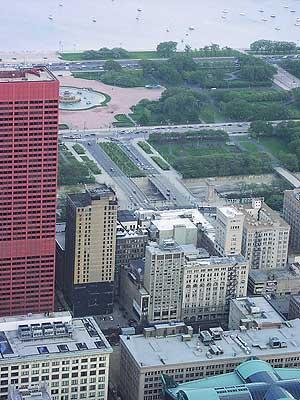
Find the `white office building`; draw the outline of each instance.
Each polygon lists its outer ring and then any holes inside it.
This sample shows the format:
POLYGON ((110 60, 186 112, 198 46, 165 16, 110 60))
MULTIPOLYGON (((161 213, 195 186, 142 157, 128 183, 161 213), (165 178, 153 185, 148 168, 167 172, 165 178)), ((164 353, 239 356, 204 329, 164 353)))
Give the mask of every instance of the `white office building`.
POLYGON ((88 399, 107 400, 108 384, 109 358, 112 349, 92 317, 72 319, 71 313, 65 312, 59 312, 47 315, 39 314, 1 318, 0 323, 0 400, 7 399, 9 390, 11 396, 19 390, 30 387, 37 387, 43 383, 50 389, 44 394, 50 394, 52 400, 88 399))

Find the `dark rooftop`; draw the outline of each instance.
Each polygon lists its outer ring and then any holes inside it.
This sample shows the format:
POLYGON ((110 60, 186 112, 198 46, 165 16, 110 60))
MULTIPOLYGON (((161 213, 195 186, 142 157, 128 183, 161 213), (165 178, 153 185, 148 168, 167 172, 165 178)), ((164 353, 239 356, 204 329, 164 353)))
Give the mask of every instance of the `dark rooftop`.
POLYGON ((90 205, 92 200, 101 200, 102 198, 106 198, 112 195, 115 195, 115 193, 111 188, 104 184, 102 184, 95 188, 87 190, 86 192, 82 193, 78 193, 70 194, 68 195, 72 202, 78 207, 86 207, 90 205))
POLYGON ((124 222, 137 221, 137 218, 132 211, 126 210, 119 210, 117 216, 118 221, 120 222, 124 222))

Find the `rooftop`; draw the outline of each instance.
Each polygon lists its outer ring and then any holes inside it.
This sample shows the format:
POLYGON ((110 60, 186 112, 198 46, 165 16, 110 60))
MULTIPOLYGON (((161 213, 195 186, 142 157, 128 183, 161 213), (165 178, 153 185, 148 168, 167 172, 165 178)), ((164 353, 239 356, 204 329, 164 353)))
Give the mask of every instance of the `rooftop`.
POLYGON ((182 335, 165 336, 157 337, 146 337, 142 335, 131 336, 128 340, 126 336, 121 336, 122 346, 125 346, 135 360, 141 367, 146 369, 151 367, 160 369, 165 366, 174 365, 178 366, 190 363, 208 362, 209 363, 236 358, 248 359, 249 357, 274 356, 282 354, 299 354, 300 340, 299 334, 300 326, 300 320, 296 319, 292 321, 285 321, 281 328, 272 328, 260 330, 253 329, 242 332, 238 330, 223 332, 222 337, 215 343, 223 350, 215 354, 210 353, 208 346, 204 345, 197 335, 193 335, 189 341, 183 340, 182 335), (273 338, 278 341, 274 344, 273 338))
POLYGON ((289 224, 282 218, 280 216, 276 211, 272 210, 269 206, 262 202, 261 208, 253 208, 252 204, 237 205, 237 208, 244 213, 245 216, 244 225, 260 227, 266 228, 275 227, 279 228, 280 227, 287 229, 289 228, 289 224))
POLYGON ((93 200, 97 200, 106 199, 113 195, 115 195, 115 192, 109 187, 105 184, 102 184, 95 188, 87 190, 87 191, 83 193, 79 193, 69 194, 68 196, 77 208, 78 207, 86 207, 90 206, 93 200))
POLYGON ((186 218, 175 217, 173 218, 168 218, 156 219, 151 222, 152 226, 154 226, 160 231, 168 231, 173 230, 174 226, 184 226, 188 229, 198 229, 195 225, 190 219, 186 218))
POLYGON ((34 358, 43 357, 47 355, 63 357, 61 353, 69 354, 80 353, 86 354, 91 351, 103 353, 112 352, 111 348, 95 321, 92 317, 80 318, 72 319, 70 312, 56 312, 48 315, 40 314, 0 318, 0 351, 2 362, 6 361, 10 362, 15 359, 26 358, 34 358))
POLYGON ((56 223, 56 241, 63 251, 65 248, 65 235, 66 223, 56 223))
POLYGON ((9 70, 0 68, 0 83, 11 82, 32 82, 53 81, 57 80, 53 74, 45 67, 37 67, 33 68, 17 69, 9 70))
POLYGON ((295 399, 299 400, 300 396, 300 384, 299 380, 300 376, 300 369, 282 368, 273 368, 267 362, 260 360, 250 360, 242 363, 233 372, 216 376, 207 377, 203 379, 184 383, 177 385, 172 379, 165 375, 162 377, 166 392, 169 394, 168 398, 191 400, 204 398, 207 400, 234 400, 238 399, 249 400, 253 399, 260 400, 269 400, 273 399, 282 400, 295 399))
POLYGON ((13 386, 9 387, 8 398, 8 400, 51 400, 52 398, 51 393, 50 395, 50 390, 46 384, 47 383, 43 382, 36 386, 33 386, 26 388, 23 387, 19 389, 13 386))
POLYGON ((243 315, 243 318, 251 320, 256 322, 258 326, 269 324, 276 324, 281 325, 285 320, 274 308, 262 295, 257 297, 248 297, 233 299, 232 298, 231 303, 235 305, 243 315))
POLYGON ((219 211, 223 214, 228 218, 233 218, 237 216, 243 216, 243 213, 236 208, 232 206, 225 206, 223 207, 219 207, 219 211))
POLYGON ((126 222, 137 221, 137 217, 135 215, 133 211, 125 210, 118 210, 117 217, 118 221, 122 223, 122 222, 126 222))
POLYGON ((300 279, 300 271, 298 267, 294 265, 292 265, 288 268, 282 269, 272 269, 268 270, 258 269, 251 269, 249 272, 249 278, 251 278, 255 283, 264 282, 265 282, 269 280, 287 280, 300 279))
POLYGON ((200 258, 188 260, 192 262, 186 266, 192 265, 194 260, 195 261, 197 265, 201 267, 219 265, 231 265, 244 264, 248 264, 248 261, 241 255, 236 255, 238 256, 233 256, 223 257, 213 256, 206 258, 200 258))

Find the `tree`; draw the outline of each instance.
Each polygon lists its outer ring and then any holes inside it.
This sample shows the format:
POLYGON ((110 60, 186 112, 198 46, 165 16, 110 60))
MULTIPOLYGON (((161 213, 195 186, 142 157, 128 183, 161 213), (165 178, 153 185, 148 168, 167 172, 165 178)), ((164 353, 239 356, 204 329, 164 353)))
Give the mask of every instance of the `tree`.
POLYGON ((300 88, 295 88, 292 90, 292 94, 293 100, 295 104, 299 109, 300 107, 300 88))
POLYGON ((162 42, 157 45, 157 52, 160 56, 164 58, 168 58, 170 57, 176 52, 178 43, 173 41, 169 41, 167 42, 162 42))
POLYGON ((297 171, 298 169, 298 160, 296 155, 295 154, 287 153, 280 151, 278 154, 278 159, 283 163, 285 167, 292 171, 297 171))
POLYGON ((112 60, 109 60, 105 61, 104 66, 103 64, 103 69, 107 71, 114 71, 118 72, 122 71, 122 68, 120 64, 116 61, 111 59, 112 60))
POLYGON ((273 127, 271 123, 263 121, 253 121, 252 123, 251 121, 250 128, 251 134, 256 137, 257 136, 272 136, 273 134, 273 127))
POLYGON ((139 117, 138 120, 139 125, 145 126, 150 124, 151 118, 151 111, 149 109, 145 108, 139 117))

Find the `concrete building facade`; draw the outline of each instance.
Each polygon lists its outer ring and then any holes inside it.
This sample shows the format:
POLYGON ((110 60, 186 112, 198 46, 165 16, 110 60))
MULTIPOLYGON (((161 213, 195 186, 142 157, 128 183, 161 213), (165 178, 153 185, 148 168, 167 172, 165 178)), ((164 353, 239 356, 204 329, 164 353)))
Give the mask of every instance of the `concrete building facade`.
POLYGON ((66 268, 64 276, 65 297, 70 305, 75 316, 107 314, 112 312, 113 306, 115 262, 117 211, 117 199, 114 191, 105 185, 103 185, 83 193, 72 194, 67 197, 66 238, 65 246, 66 258, 66 268))
POLYGON ((183 250, 173 240, 166 241, 160 246, 155 243, 151 243, 146 249, 144 279, 144 286, 150 296, 149 312, 148 317, 150 322, 179 320, 181 316, 182 293, 183 273, 184 262, 185 260, 183 250))
POLYGON ((279 215, 264 203, 258 201, 254 204, 247 204, 237 208, 244 213, 245 217, 243 226, 242 245, 242 254, 249 260, 251 268, 256 269, 280 269, 285 268, 287 262, 289 235, 290 227, 279 215))
POLYGON ((241 256, 233 256, 229 257, 212 257, 204 259, 187 259, 184 268, 182 306, 182 319, 187 320, 199 321, 204 320, 215 320, 224 321, 227 319, 229 310, 229 302, 232 298, 245 296, 247 292, 247 284, 249 268, 249 263, 241 256))
POLYGON ((88 399, 101 400, 107 400, 109 360, 112 350, 106 339, 93 318, 73 319, 67 311, 48 315, 38 314, 0 319, 1 358, 0 363, 0 399, 7 400, 9 390, 12 386, 17 390, 27 387, 33 388, 43 383, 48 386, 52 400, 88 399))
POLYGON ((296 189, 292 190, 287 190, 284 192, 283 213, 283 217, 288 224, 289 224, 291 228, 290 233, 290 246, 293 250, 298 251, 300 250, 300 189, 296 189))
POLYGON ((215 249, 223 256, 237 255, 241 254, 243 224, 245 216, 242 212, 233 207, 228 206, 217 208, 216 219, 215 244, 215 249))

